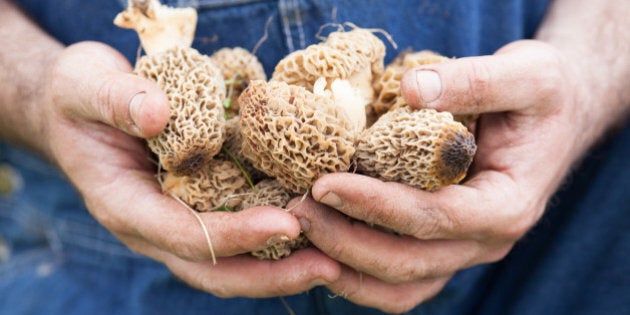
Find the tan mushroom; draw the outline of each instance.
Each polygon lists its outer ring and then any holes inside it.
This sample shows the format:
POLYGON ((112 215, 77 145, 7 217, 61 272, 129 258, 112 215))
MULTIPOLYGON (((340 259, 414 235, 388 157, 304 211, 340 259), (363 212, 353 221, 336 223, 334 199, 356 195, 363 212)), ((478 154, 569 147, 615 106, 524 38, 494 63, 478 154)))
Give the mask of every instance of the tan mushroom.
POLYGON ((170 105, 170 120, 162 133, 148 141, 148 145, 154 153, 158 155, 160 165, 165 170, 180 175, 190 175, 209 161, 220 151, 223 141, 225 125, 223 104, 226 94, 224 80, 219 69, 214 65, 209 57, 201 54, 190 46, 192 42, 196 25, 196 11, 190 8, 180 9, 163 6, 157 1, 138 1, 130 0, 128 8, 116 17, 115 24, 123 27, 135 29, 147 54, 139 59, 135 66, 135 73, 156 82, 167 94, 170 105))
POLYGON ((162 188, 165 193, 178 198, 193 209, 199 212, 203 212, 221 210, 237 210, 241 205, 243 195, 247 190, 249 186, 241 171, 235 164, 230 161, 218 160, 212 160, 193 174, 180 176, 173 173, 168 173, 164 174, 162 182, 162 188))
MULTIPOLYGON (((255 189, 250 190, 244 197, 241 206, 244 209, 259 206, 272 206, 284 208, 291 199, 291 193, 274 180, 270 179, 266 179, 256 184, 255 189)), ((282 238, 276 239, 271 239, 268 243, 266 248, 252 252, 252 255, 261 259, 270 259, 277 260, 288 256, 294 251, 309 246, 309 241, 302 233, 295 239, 282 238)))
POLYGON ((229 103, 225 104, 226 110, 233 115, 237 115, 239 111, 238 97, 247 86, 251 80, 268 80, 263 67, 257 57, 244 48, 238 47, 232 48, 222 48, 211 55, 212 60, 216 66, 220 69, 225 80, 229 103))
POLYGON ((389 181, 404 183, 425 190, 432 191, 444 186, 460 182, 465 176, 476 151, 475 137, 460 123, 455 121, 450 113, 437 111, 430 109, 413 110, 405 106, 393 109, 381 116, 375 124, 364 131, 359 140, 355 156, 358 166, 358 170, 362 173, 389 181))
POLYGON ((120 27, 133 29, 138 33, 143 49, 150 55, 166 51, 174 47, 190 47, 193 41, 197 22, 197 13, 195 9, 191 8, 173 8, 161 5, 159 1, 155 0, 128 0, 128 5, 127 9, 117 15, 114 20, 114 24, 120 27))
POLYGON ((252 81, 239 99, 241 106, 241 131, 243 138, 243 154, 252 161, 254 166, 276 180, 284 187, 295 193, 302 194, 307 192, 317 178, 326 173, 347 171, 351 165, 354 148, 355 136, 353 124, 344 111, 336 106, 330 96, 314 94, 302 87, 275 81, 267 83, 263 81, 252 81))
POLYGON ((374 95, 372 84, 374 77, 380 75, 384 68, 385 44, 369 30, 359 28, 355 28, 349 31, 339 31, 331 33, 325 41, 318 44, 312 45, 303 50, 296 51, 283 58, 277 65, 272 76, 272 80, 305 87, 312 92, 320 94, 329 91, 334 95, 337 106, 343 107, 355 122, 355 129, 358 133, 366 127, 366 116, 365 107, 373 101, 374 95))
POLYGON ((224 140, 225 126, 224 111, 222 103, 225 96, 225 86, 219 71, 213 64, 208 57, 200 54, 192 48, 186 48, 176 47, 159 54, 143 56, 138 61, 135 67, 135 73, 155 81, 166 93, 169 100, 171 117, 165 129, 155 137, 148 139, 148 144, 152 151, 158 155, 160 165, 167 171, 183 175, 190 175, 212 159, 220 150, 224 140))

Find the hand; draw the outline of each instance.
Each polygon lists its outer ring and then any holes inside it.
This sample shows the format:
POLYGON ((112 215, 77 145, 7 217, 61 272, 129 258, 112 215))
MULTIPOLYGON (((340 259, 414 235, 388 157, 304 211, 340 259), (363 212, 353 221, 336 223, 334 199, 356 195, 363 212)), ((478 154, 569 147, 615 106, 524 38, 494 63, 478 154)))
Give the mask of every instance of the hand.
POLYGON ((168 99, 156 84, 131 74, 132 67, 119 53, 107 46, 96 43, 81 43, 66 48, 56 60, 49 73, 43 98, 47 149, 43 150, 48 152, 81 193, 92 215, 132 250, 160 261, 167 265, 175 275, 192 286, 222 297, 239 296, 261 297, 294 294, 335 279, 339 273, 338 264, 315 250, 304 250, 278 262, 259 260, 245 253, 266 247, 267 239, 280 236, 297 237, 301 230, 296 218, 282 209, 262 207, 236 213, 216 212, 199 214, 209 232, 215 256, 219 257, 216 266, 209 262, 211 255, 203 230, 194 216, 174 199, 163 194, 155 178, 156 167, 149 160, 149 154, 142 139, 156 135, 163 129, 169 118, 168 99))
POLYGON ((295 210, 307 236, 317 248, 345 265, 340 278, 328 286, 332 291, 357 303, 392 312, 407 311, 439 292, 454 273, 470 266, 497 261, 504 257, 512 247, 540 218, 550 197, 558 187, 572 165, 583 153, 595 137, 590 126, 600 121, 600 115, 586 95, 586 73, 551 46, 536 41, 519 41, 506 46, 490 56, 457 59, 452 62, 425 66, 407 72, 403 79, 403 94, 412 108, 429 107, 459 114, 482 113, 476 127, 478 150, 467 180, 461 185, 448 186, 432 193, 421 191, 398 183, 387 183, 360 175, 346 174, 331 174, 318 179, 312 190, 313 199, 332 208, 308 200, 295 210), (404 235, 397 235, 374 228, 360 221, 390 228, 404 235), (349 221, 344 215, 360 220, 349 221))

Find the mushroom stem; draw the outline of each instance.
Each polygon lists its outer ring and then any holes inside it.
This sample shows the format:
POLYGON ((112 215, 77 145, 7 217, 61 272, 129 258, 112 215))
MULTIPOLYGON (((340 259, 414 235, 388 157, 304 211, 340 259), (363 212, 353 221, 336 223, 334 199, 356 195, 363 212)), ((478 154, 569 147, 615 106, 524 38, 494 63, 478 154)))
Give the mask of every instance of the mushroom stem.
POLYGON ((173 8, 162 5, 158 0, 129 0, 127 9, 117 15, 114 20, 114 24, 120 27, 134 29, 138 34, 143 48, 149 55, 163 52, 171 48, 179 46, 184 47, 191 47, 194 37, 197 21, 197 11, 193 8, 173 8))
POLYGON ((361 88, 353 86, 349 80, 343 79, 334 79, 330 85, 330 89, 326 89, 327 83, 326 79, 324 77, 320 77, 315 83, 313 89, 314 94, 323 95, 329 94, 332 98, 334 106, 343 109, 347 116, 353 125, 353 131, 356 137, 366 128, 366 111, 365 107, 370 101, 365 97, 364 92, 361 88))

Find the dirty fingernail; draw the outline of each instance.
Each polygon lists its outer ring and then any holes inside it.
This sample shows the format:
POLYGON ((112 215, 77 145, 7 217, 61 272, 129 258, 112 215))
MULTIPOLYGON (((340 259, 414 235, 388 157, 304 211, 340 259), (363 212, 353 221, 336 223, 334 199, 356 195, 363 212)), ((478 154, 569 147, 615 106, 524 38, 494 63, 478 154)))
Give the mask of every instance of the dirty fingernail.
POLYGON ((315 287, 316 286, 320 286, 329 284, 330 282, 324 279, 318 278, 316 278, 310 282, 311 286, 315 287))
POLYGON ((311 226, 311 221, 303 217, 299 217, 298 220, 300 224, 301 228, 302 231, 306 233, 310 232, 311 226))
POLYGON ((442 86, 441 79, 438 73, 434 71, 428 70, 418 70, 415 72, 415 76, 419 97, 424 104, 429 103, 434 101, 438 99, 442 92, 442 86))
POLYGON ((329 192, 323 196, 320 200, 317 200, 320 202, 336 209, 338 209, 342 207, 343 206, 343 202, 341 198, 335 194, 331 192, 329 192))

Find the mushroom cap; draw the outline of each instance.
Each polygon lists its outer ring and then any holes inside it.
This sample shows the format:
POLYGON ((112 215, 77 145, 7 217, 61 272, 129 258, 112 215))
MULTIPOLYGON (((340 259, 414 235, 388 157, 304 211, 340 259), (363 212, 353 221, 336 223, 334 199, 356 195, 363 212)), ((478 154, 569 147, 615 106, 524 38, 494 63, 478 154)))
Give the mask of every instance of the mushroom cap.
POLYGON ((468 168, 472 162, 476 149, 474 136, 460 123, 454 120, 452 114, 445 112, 438 112, 432 109, 412 110, 408 107, 400 107, 391 110, 379 118, 377 122, 369 128, 365 130, 359 139, 355 156, 359 171, 365 174, 386 180, 404 183, 425 190, 432 191, 444 186, 460 182, 465 176, 468 168))
POLYGON ((212 211, 224 206, 235 208, 239 207, 241 203, 243 194, 247 191, 248 185, 240 170, 233 162, 215 159, 201 168, 193 174, 180 176, 173 173, 165 173, 162 183, 162 190, 166 193, 170 194, 178 198, 193 209, 200 212, 212 211))
POLYGON ((211 55, 211 58, 215 64, 221 71, 223 76, 227 81, 238 77, 253 80, 267 80, 266 74, 262 65, 256 56, 247 50, 241 47, 235 47, 233 48, 222 48, 218 50, 211 55))
POLYGON ((251 80, 266 80, 267 76, 262 65, 256 56, 245 49, 240 47, 222 48, 211 55, 211 59, 220 70, 226 82, 227 90, 231 92, 229 96, 232 102, 231 107, 231 111, 237 113, 239 109, 238 98, 247 85, 251 80))
POLYGON ((255 185, 255 190, 252 189, 243 197, 241 207, 242 209, 246 209, 259 206, 266 206, 285 207, 291 198, 291 194, 287 189, 283 187, 274 179, 266 179, 259 182, 255 185))
POLYGON ((296 239, 272 241, 268 243, 269 246, 261 250, 255 251, 250 254, 260 259, 267 259, 278 260, 288 256, 294 251, 300 249, 310 246, 309 240, 301 233, 296 239))
MULTIPOLYGON (((363 88, 364 81, 372 82, 372 75, 377 75, 383 71, 384 67, 385 47, 384 43, 369 30, 357 28, 347 32, 341 31, 330 33, 326 41, 309 46, 305 49, 296 51, 288 55, 277 64, 271 79, 294 85, 299 85, 313 91, 313 86, 320 77, 324 77, 329 85, 336 79, 347 79, 356 87, 363 88), (367 73, 363 69, 368 69, 367 73)), ((370 91, 364 91, 370 98, 374 95, 370 87, 370 91)))
POLYGON ((385 69, 383 73, 376 77, 373 83, 373 87, 376 95, 375 99, 370 106, 375 114, 379 116, 383 114, 393 107, 407 105, 402 97, 401 86, 401 82, 404 72, 411 68, 427 64, 445 62, 451 59, 428 50, 424 50, 419 52, 403 52, 396 57, 385 69))
POLYGON ((336 107, 330 97, 314 94, 301 87, 276 81, 266 82, 257 80, 251 82, 239 99, 241 106, 241 131, 243 138, 243 154, 250 159, 255 167, 276 179, 284 187, 295 193, 303 194, 310 188, 315 180, 326 173, 348 171, 355 151, 354 144, 355 138, 352 121, 348 118, 344 110, 336 107))
POLYGON ((360 56, 366 59, 358 60, 357 66, 362 64, 366 61, 370 63, 370 67, 374 75, 378 75, 384 71, 384 58, 386 53, 386 49, 382 40, 375 36, 372 30, 364 29, 358 27, 346 32, 334 32, 330 33, 325 42, 325 45, 332 47, 345 53, 349 56, 360 56))
POLYGON ((163 131, 155 137, 148 139, 148 145, 153 152, 158 155, 159 161, 163 169, 181 175, 191 174, 210 160, 220 151, 223 142, 225 125, 223 102, 226 92, 223 78, 208 56, 203 55, 191 48, 177 47, 158 54, 142 56, 136 64, 135 69, 136 73, 157 83, 167 94, 170 105, 170 119, 163 131))

